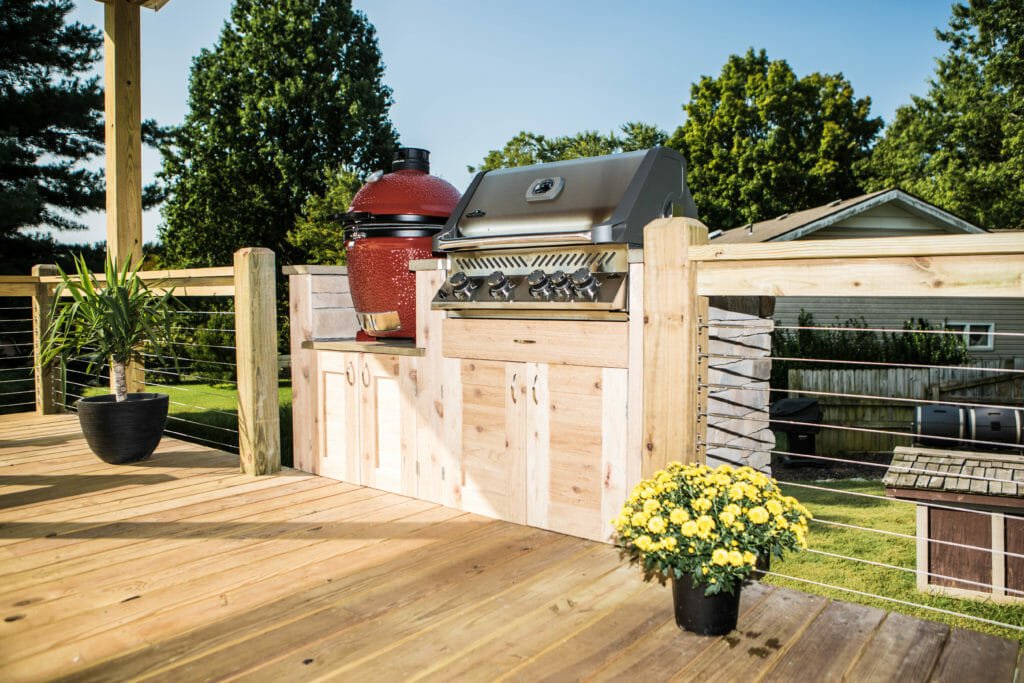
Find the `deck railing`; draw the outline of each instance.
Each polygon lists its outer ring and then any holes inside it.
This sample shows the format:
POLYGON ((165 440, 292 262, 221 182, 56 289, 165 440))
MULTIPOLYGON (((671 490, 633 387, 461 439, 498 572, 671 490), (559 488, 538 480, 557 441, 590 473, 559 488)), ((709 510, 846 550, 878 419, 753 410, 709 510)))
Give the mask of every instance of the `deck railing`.
MULTIPOLYGON (((129 391, 159 391, 178 378, 197 383, 228 384, 237 389, 236 407, 230 410, 208 406, 199 385, 174 387, 166 434, 239 452, 242 470, 251 474, 268 474, 280 470, 281 448, 279 425, 275 255, 271 250, 248 247, 236 252, 233 266, 139 272, 152 290, 159 292, 170 290, 182 301, 218 301, 223 303, 205 308, 187 305, 174 313, 181 321, 173 326, 177 337, 170 344, 181 363, 169 365, 156 355, 144 352, 145 366, 129 367, 129 391), (219 414, 224 419, 199 421, 184 416, 184 410, 219 414), (194 336, 204 329, 230 341, 201 342, 194 336)), ((40 368, 38 364, 41 338, 48 325, 54 291, 60 279, 54 266, 40 265, 29 276, 0 276, 0 302, 11 302, 0 318, 0 326, 22 325, 22 329, 0 330, 4 338, 17 334, 26 336, 26 343, 17 347, 26 352, 0 357, 0 362, 11 367, 0 367, 0 397, 10 409, 32 409, 41 414, 53 414, 73 407, 74 396, 80 396, 96 385, 97 373, 86 373, 78 358, 62 366, 40 368)))
MULTIPOLYGON (((659 330, 645 341, 645 354, 682 353, 676 366, 660 363, 656 374, 645 369, 645 475, 680 457, 679 442, 689 460, 749 464, 750 460, 733 455, 760 449, 771 458, 761 460, 793 495, 819 503, 823 513, 812 521, 809 554, 829 571, 813 573, 806 562, 790 561, 768 571, 769 578, 813 590, 835 591, 886 606, 967 619, 1024 635, 1024 608, 981 605, 948 598, 985 595, 987 601, 1020 603, 1024 597, 1020 582, 1024 553, 1017 538, 1024 529, 1024 499, 971 497, 981 490, 1002 493, 1002 486, 1024 487, 1024 471, 979 467, 964 475, 950 497, 930 491, 901 496, 899 476, 941 478, 954 471, 928 457, 912 462, 904 453, 876 459, 820 447, 813 453, 776 445, 770 430, 809 428, 890 436, 910 445, 911 423, 883 428, 849 419, 817 425, 794 419, 769 419, 769 402, 791 396, 912 407, 949 403, 937 391, 926 396, 889 390, 866 393, 839 381, 794 389, 753 383, 730 395, 736 384, 713 376, 724 363, 799 361, 823 368, 872 367, 871 371, 912 367, 915 363, 879 363, 784 357, 768 346, 725 357, 720 350, 724 331, 751 325, 771 328, 771 321, 711 320, 715 300, 737 302, 754 297, 857 297, 869 316, 872 297, 994 298, 1019 307, 1024 320, 1024 234, 872 239, 737 245, 708 245, 704 226, 669 222, 645 234, 645 251, 677 252, 679 256, 661 272, 645 273, 645 314, 659 330), (864 484, 814 480, 813 469, 782 468, 779 462, 790 459, 877 474, 864 484), (861 580, 868 573, 889 577, 871 584, 861 580), (1009 576, 1016 576, 1014 589, 1006 585, 1009 576)), ((1024 449, 968 435, 962 439, 933 439, 931 448, 951 455, 983 450, 1024 466, 1024 449)), ((955 404, 1008 410, 1021 407, 1020 396, 957 396, 955 404)), ((1013 365, 988 369, 1013 386, 1024 376, 1024 368, 1013 365)), ((979 369, 966 364, 943 367, 944 375, 977 373, 979 369)), ((914 334, 912 329, 871 328, 873 333, 914 334)), ((918 334, 959 335, 964 332, 936 329, 918 334)), ((811 327, 790 326, 796 332, 812 332, 811 327)))

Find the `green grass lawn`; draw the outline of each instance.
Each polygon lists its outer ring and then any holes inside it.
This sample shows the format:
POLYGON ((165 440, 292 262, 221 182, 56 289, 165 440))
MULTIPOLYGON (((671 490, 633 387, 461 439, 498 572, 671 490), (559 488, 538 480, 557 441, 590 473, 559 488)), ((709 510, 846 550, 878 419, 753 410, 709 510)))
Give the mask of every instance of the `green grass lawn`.
MULTIPOLYGON (((199 443, 237 452, 237 388, 233 383, 213 384, 189 383, 185 384, 148 386, 146 390, 168 394, 170 402, 167 430, 174 432, 173 436, 185 435, 199 443)), ((292 463, 292 432, 291 415, 292 393, 289 380, 282 380, 279 384, 279 399, 281 431, 282 464, 289 467, 292 463)), ((84 390, 84 395, 90 396, 109 392, 106 387, 92 387, 84 390)))
MULTIPOLYGON (((912 573, 804 552, 791 554, 783 561, 773 560, 771 570, 778 573, 961 613, 1024 627, 1024 605, 1001 605, 985 599, 962 599, 927 595, 916 591, 916 576, 912 573)), ((816 491, 783 483, 782 488, 805 504, 817 519, 906 534, 915 535, 915 506, 904 502, 884 501, 839 493, 816 491)), ((838 527, 811 521, 809 542, 812 549, 915 569, 915 540, 838 527)), ((1023 632, 936 612, 768 575, 763 581, 841 600, 860 603, 1024 641, 1023 632)), ((846 491, 884 496, 884 488, 880 482, 859 480, 807 482, 812 485, 846 491)))

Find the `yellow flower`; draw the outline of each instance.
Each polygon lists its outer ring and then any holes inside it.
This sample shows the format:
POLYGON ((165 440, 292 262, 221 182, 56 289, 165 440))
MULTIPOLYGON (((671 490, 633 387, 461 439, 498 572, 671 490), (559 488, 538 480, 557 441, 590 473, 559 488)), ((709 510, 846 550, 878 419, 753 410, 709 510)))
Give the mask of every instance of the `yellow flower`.
POLYGON ((649 486, 645 486, 640 493, 640 497, 644 499, 649 499, 653 497, 655 493, 654 489, 649 486))
POLYGON ((643 512, 649 515, 659 510, 661 506, 657 500, 649 499, 645 501, 643 507, 643 512))
POLYGON ((732 566, 737 567, 743 566, 744 562, 743 554, 737 550, 730 550, 728 553, 728 561, 732 566))
POLYGON ((723 548, 715 548, 712 553, 711 560, 712 564, 722 566, 728 564, 729 560, 729 552, 723 548))
POLYGON ((696 521, 698 533, 703 535, 709 533, 717 526, 713 518, 707 515, 701 515, 696 521))
POLYGON ((698 532, 698 527, 696 522, 689 520, 682 524, 680 531, 683 536, 690 537, 695 536, 698 532))
POLYGON ((735 521, 735 515, 729 512, 723 511, 719 516, 720 521, 721 521, 726 525, 732 525, 735 521))
POLYGON ((647 520, 647 515, 641 512, 637 512, 632 515, 631 520, 631 524, 636 527, 645 527, 647 520))
POLYGON ((683 508, 675 508, 670 513, 669 518, 672 523, 677 525, 681 525, 689 519, 689 515, 683 508))
POLYGON ((739 500, 745 497, 745 489, 743 485, 739 483, 732 485, 729 489, 728 493, 730 500, 739 500))
POLYGON ((665 531, 667 527, 665 520, 659 516, 655 516, 650 519, 647 524, 647 529, 653 533, 659 534, 665 531))
POLYGON ((712 502, 706 498, 698 498, 692 502, 692 508, 698 512, 704 512, 711 509, 712 505, 712 502))
POLYGON ((756 564, 757 556, 753 553, 749 551, 743 551, 743 558, 744 564, 752 566, 756 564))
POLYGON ((672 536, 668 536, 661 541, 661 543, 666 550, 675 550, 677 546, 677 539, 672 536))
POLYGON ((735 516, 741 515, 741 508, 737 505, 733 503, 729 503, 723 507, 723 512, 727 512, 735 516))
POLYGON ((783 514, 783 506, 778 500, 774 499, 769 499, 765 504, 765 506, 770 513, 777 516, 783 514))
POLYGON ((764 507, 759 506, 752 508, 748 514, 750 521, 756 524, 761 524, 766 523, 769 519, 768 511, 764 507))
POLYGON ((642 535, 635 540, 634 543, 635 546, 642 551, 646 552, 650 550, 653 544, 653 542, 650 536, 642 535))

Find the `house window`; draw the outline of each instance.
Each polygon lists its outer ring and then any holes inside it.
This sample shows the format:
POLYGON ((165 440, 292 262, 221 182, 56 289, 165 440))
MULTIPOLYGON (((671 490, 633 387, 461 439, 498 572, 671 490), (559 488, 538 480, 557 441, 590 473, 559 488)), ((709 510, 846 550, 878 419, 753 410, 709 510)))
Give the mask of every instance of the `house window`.
POLYGON ((994 347, 994 323, 966 322, 947 322, 944 329, 962 334, 968 351, 992 351, 994 347))

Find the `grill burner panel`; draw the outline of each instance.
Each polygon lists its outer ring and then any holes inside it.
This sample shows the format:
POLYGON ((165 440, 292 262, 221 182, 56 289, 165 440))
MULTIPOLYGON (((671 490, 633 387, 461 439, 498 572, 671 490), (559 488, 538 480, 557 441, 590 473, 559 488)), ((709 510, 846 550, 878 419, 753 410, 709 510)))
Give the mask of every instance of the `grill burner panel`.
POLYGON ((432 300, 432 308, 446 310, 464 317, 493 317, 501 313, 517 317, 595 317, 607 319, 610 313, 623 313, 627 310, 628 252, 626 245, 588 245, 583 247, 565 247, 546 250, 516 250, 465 252, 452 255, 449 278, 432 300), (579 311, 581 316, 564 315, 570 311, 579 311))

